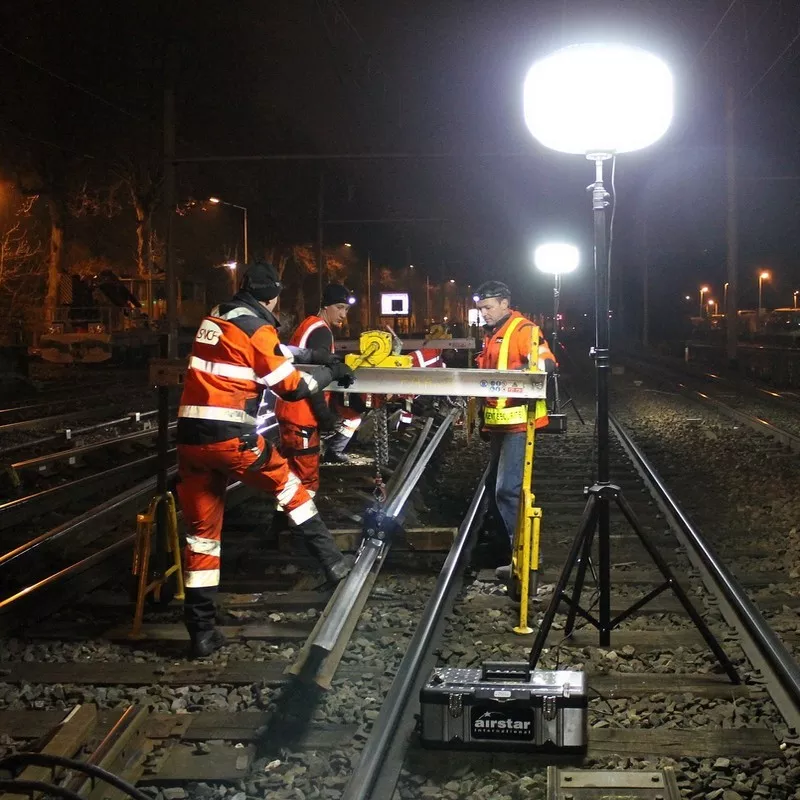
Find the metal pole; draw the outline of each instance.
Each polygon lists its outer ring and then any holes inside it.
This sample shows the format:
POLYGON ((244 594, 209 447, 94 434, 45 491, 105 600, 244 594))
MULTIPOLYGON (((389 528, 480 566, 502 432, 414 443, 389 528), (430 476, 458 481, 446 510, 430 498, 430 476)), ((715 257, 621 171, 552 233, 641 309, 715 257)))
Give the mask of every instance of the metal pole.
POLYGON ((645 349, 649 346, 649 249, 647 219, 645 218, 643 226, 643 237, 644 241, 643 256, 643 273, 642 278, 643 284, 642 299, 643 307, 642 311, 643 315, 642 328, 642 344, 645 349))
MULTIPOLYGON (((553 320, 552 345, 552 352, 557 362, 558 358, 557 343, 558 345, 558 318, 560 298, 560 293, 561 279, 559 274, 554 275, 554 288, 553 295, 554 299, 553 320)), ((553 409, 555 413, 558 413, 560 406, 559 389, 557 376, 554 373, 553 380, 553 409)))
POLYGON ((738 327, 737 311, 738 303, 738 225, 737 168, 735 129, 736 118, 735 113, 735 94, 733 86, 728 86, 726 93, 726 161, 727 183, 727 216, 726 227, 727 249, 727 274, 730 300, 726 308, 726 353, 729 366, 736 367, 737 361, 738 327))
MULTIPOLYGON (((608 201, 603 182, 603 156, 599 155, 594 158, 596 169, 596 179, 593 187, 594 259, 596 294, 596 339, 595 356, 597 399, 597 482, 600 486, 610 484, 609 453, 609 374, 610 370, 609 275, 605 209, 608 201)), ((608 495, 600 493, 597 508, 599 556, 599 637, 601 646, 610 645, 611 616, 610 575, 610 507, 608 495)))
POLYGON ((372 288, 371 265, 371 254, 368 250, 367 259, 367 327, 370 328, 372 321, 372 288))
POLYGON ((762 288, 763 280, 761 275, 759 273, 758 284, 758 299, 757 318, 760 322, 761 315, 762 299, 762 288))
POLYGON ((426 274, 426 317, 425 326, 427 327, 428 324, 430 324, 430 285, 429 276, 430 275, 426 274))
POLYGON ((728 304, 727 300, 728 290, 729 283, 725 281, 723 289, 723 314, 726 315, 727 313, 728 304))
POLYGON ((249 256, 248 233, 248 215, 247 208, 243 208, 244 218, 244 239, 243 243, 244 249, 244 261, 245 265, 249 264, 249 256))
POLYGON ((166 70, 166 83, 164 93, 164 191, 166 254, 165 274, 168 333, 169 337, 168 350, 168 358, 177 358, 178 319, 177 310, 177 286, 175 258, 174 227, 174 214, 177 201, 175 155, 175 112, 174 79, 176 64, 176 56, 174 45, 170 45, 168 52, 166 70))
POLYGON ((324 279, 323 275, 324 271, 324 255, 323 251, 324 243, 324 174, 322 171, 319 176, 318 197, 317 245, 318 294, 318 307, 322 309, 323 289, 324 279))

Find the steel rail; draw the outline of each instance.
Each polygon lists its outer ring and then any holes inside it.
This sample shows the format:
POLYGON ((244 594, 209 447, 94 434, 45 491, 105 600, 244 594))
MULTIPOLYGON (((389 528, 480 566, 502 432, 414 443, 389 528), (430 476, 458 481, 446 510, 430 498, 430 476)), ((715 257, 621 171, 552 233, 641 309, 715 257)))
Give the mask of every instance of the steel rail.
POLYGON ((692 561, 699 563, 710 580, 709 590, 724 600, 734 617, 734 625, 748 637, 771 674, 775 676, 782 690, 782 696, 775 703, 783 715, 790 714, 793 719, 786 722, 796 728, 800 719, 800 667, 784 644, 769 625, 737 579, 721 560, 717 552, 690 520, 674 498, 653 466, 614 416, 610 415, 610 426, 645 479, 656 491, 662 508, 677 526, 692 561))
MULTIPOLYGON (((677 393, 698 403, 709 405, 713 407, 721 414, 752 429, 759 433, 766 435, 787 446, 794 452, 800 452, 800 437, 785 430, 760 417, 748 414, 733 407, 721 400, 680 381, 687 380, 685 376, 676 374, 673 378, 669 378, 663 374, 664 367, 660 368, 637 359, 627 357, 623 360, 633 363, 633 368, 656 379, 672 382, 677 381, 677 393)), ((772 397, 768 396, 756 398, 758 402, 766 403, 780 401, 782 405, 789 403, 785 399, 772 397)), ((752 387, 751 391, 755 391, 758 387, 752 387)), ((798 410, 795 403, 793 411, 798 410)), ((740 387, 737 391, 743 393, 740 387)))
MULTIPOLYGON (((110 438, 84 445, 30 458, 22 461, 10 464, 9 468, 15 471, 38 469, 54 462, 61 461, 90 453, 120 444, 156 436, 159 432, 157 426, 145 430, 133 432, 116 437, 110 438)), ((168 430, 174 430, 178 422, 171 422, 168 430)))
MULTIPOLYGON (((74 536, 86 529, 93 528, 97 530, 99 520, 107 516, 113 516, 127 511, 129 507, 155 491, 156 477, 151 477, 101 504, 92 508, 73 519, 42 534, 0 556, 0 571, 4 571, 24 556, 33 554, 46 545, 74 536)), ((174 467, 169 471, 169 475, 174 475, 178 468, 174 467)))
MULTIPOLYGON (((35 618, 40 619, 63 608, 73 598, 96 588, 109 580, 119 576, 117 561, 119 557, 130 552, 136 538, 136 532, 125 535, 100 550, 33 583, 0 600, 0 633, 7 632, 35 618), (57 596, 53 593, 58 589, 57 596)), ((226 487, 226 496, 230 497, 244 486, 238 481, 226 487)), ((155 479, 152 480, 151 491, 155 488, 155 479)), ((183 516, 179 509, 178 516, 183 516)))
MULTIPOLYGON (((126 479, 142 480, 151 469, 155 469, 157 462, 157 455, 149 455, 107 470, 103 472, 90 475, 0 504, 0 532, 37 516, 52 511, 62 502, 73 502, 89 495, 101 488, 110 489, 126 479)), ((173 448, 168 452, 171 456, 175 455, 177 449, 173 448)))
POLYGON ((432 668, 434 659, 433 646, 439 639, 447 615, 451 609, 459 589, 459 581, 486 492, 487 467, 476 490, 417 627, 399 667, 353 773, 342 796, 342 800, 365 800, 372 797, 378 799, 391 797, 402 767, 402 752, 407 738, 406 733, 413 726, 415 709, 411 702, 427 678, 427 669, 432 668))
POLYGON ((387 496, 392 496, 398 484, 400 484, 406 479, 426 440, 434 421, 433 417, 428 417, 423 425, 423 429, 414 440, 411 446, 407 450, 401 461, 392 473, 386 487, 387 496))
POLYGON ((110 415, 114 413, 119 413, 120 404, 116 404, 82 409, 48 416, 29 419, 0 425, 0 436, 22 430, 26 430, 58 423, 67 420, 78 420, 104 413, 110 415))
MULTIPOLYGON (((377 535, 366 539, 357 557, 354 565, 320 627, 312 635, 310 639, 311 650, 317 653, 331 653, 335 647, 348 620, 354 612, 357 600, 369 575, 377 563, 382 560, 390 548, 391 538, 382 538, 377 535)), ((405 481, 398 484, 395 493, 386 500, 384 507, 384 517, 395 521, 399 516, 405 503, 418 482, 424 470, 455 418, 456 410, 452 409, 442 422, 420 456, 416 459, 405 481)))

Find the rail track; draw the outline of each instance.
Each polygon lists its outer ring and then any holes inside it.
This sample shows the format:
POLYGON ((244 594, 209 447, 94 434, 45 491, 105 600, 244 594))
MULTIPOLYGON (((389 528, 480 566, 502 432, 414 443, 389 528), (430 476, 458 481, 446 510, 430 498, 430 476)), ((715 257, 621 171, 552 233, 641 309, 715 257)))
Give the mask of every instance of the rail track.
MULTIPOLYGON (((90 513, 0 562, 0 574, 17 573, 23 560, 41 566, 43 548, 61 551, 67 539, 78 552, 89 545, 92 554, 15 591, 0 602, 0 628, 25 634, 26 647, 67 653, 73 648, 103 651, 89 662, 58 663, 36 658, 36 674, 24 671, 33 661, 17 649, 23 640, 7 636, 3 651, 18 655, 0 666, 0 679, 8 686, 33 682, 47 700, 32 704, 35 710, 17 714, 13 702, 0 711, 0 730, 24 731, 23 740, 45 727, 52 733, 57 727, 72 744, 96 741, 95 752, 116 751, 114 736, 140 744, 146 754, 141 772, 125 771, 126 776, 169 786, 174 779, 226 781, 269 777, 252 771, 258 741, 260 751, 272 746, 264 732, 268 720, 292 715, 296 698, 288 686, 332 687, 326 698, 336 692, 335 680, 351 682, 356 672, 387 667, 382 656, 369 666, 362 657, 350 664, 340 645, 321 659, 306 658, 317 651, 314 622, 322 629, 337 615, 338 598, 351 592, 345 581, 332 600, 313 576, 302 573, 308 561, 291 552, 292 541, 265 542, 264 531, 272 509, 232 486, 233 501, 226 516, 226 553, 223 563, 222 626, 231 644, 207 663, 187 664, 175 671, 174 657, 185 648, 185 635, 175 609, 154 609, 141 641, 131 642, 121 616, 129 618, 130 609, 124 589, 87 596, 88 589, 111 582, 129 562, 131 537, 120 520, 153 491, 144 486, 136 498, 116 499, 102 514, 90 513), (175 698, 165 704, 155 699, 148 714, 110 708, 139 702, 151 691, 175 692, 175 698), (202 719, 174 712, 187 711, 206 713, 203 724, 221 725, 216 735, 195 725, 202 719), (98 519, 115 541, 107 546, 96 534, 98 519), (82 699, 80 712, 63 722, 64 711, 82 699), (247 711, 227 713, 230 694, 247 711), (205 687, 198 706, 188 687, 205 687), (239 726, 235 745, 229 740, 231 722, 239 726), (232 681, 230 689, 219 691, 222 678, 232 681), (292 678, 291 672, 303 672, 303 682, 292 678), (110 729, 113 739, 98 743, 110 729), (208 758, 191 758, 198 749, 208 758), (186 734, 176 739, 177 724, 186 734), (299 647, 311 633, 308 648, 299 647)), ((436 512, 423 511, 421 494, 410 492, 421 477, 425 460, 429 479, 454 419, 452 414, 421 426, 394 444, 386 510, 406 520, 403 535, 368 570, 373 591, 366 607, 366 592, 358 589, 342 624, 348 633, 365 608, 407 614, 407 597, 380 584, 397 580, 396 564, 404 581, 416 568, 423 583, 436 549, 446 551, 453 529, 440 525, 422 525, 416 520, 421 512, 436 519, 436 512)), ((349 467, 329 467, 319 502, 342 548, 352 549, 361 537, 361 516, 372 492, 374 468, 366 463, 349 467)), ((327 748, 353 734, 353 724, 334 730, 324 724, 306 729, 305 743, 324 742, 327 748)), ((105 759, 104 766, 119 767, 118 763, 105 759)), ((290 740, 280 733, 281 747, 290 740)), ((336 633, 337 643, 348 638, 336 633)))
MULTIPOLYGON (((83 741, 99 737, 112 726, 139 730, 141 773, 126 773, 161 799, 230 797, 458 798, 581 797, 576 787, 628 791, 627 796, 697 799, 794 798, 800 785, 795 658, 800 648, 794 569, 800 567, 800 543, 788 528, 797 511, 781 496, 800 476, 794 453, 720 414, 722 409, 679 396, 643 373, 614 377, 614 405, 620 424, 613 450, 612 476, 737 667, 742 683, 731 684, 673 596, 664 593, 614 631, 610 648, 598 648, 596 631, 582 626, 565 639, 561 616, 551 632, 541 666, 585 669, 590 684, 589 751, 580 763, 553 763, 528 755, 428 751, 420 747, 416 725, 418 690, 433 668, 525 659, 533 639, 510 633, 517 611, 491 572, 470 564, 470 552, 481 523, 482 486, 472 495, 486 456, 484 444, 459 438, 406 504, 405 540, 395 541, 365 603, 354 587, 336 592, 355 600, 356 615, 342 623, 335 672, 321 673, 330 650, 313 644, 336 611, 312 579, 298 573, 298 558, 284 541, 278 551, 254 546, 253 533, 268 523, 268 507, 244 501, 227 517, 222 602, 229 646, 205 663, 174 663, 184 635, 172 609, 152 609, 145 639, 132 646, 118 620, 127 606, 118 592, 77 599, 72 609, 28 630, 26 639, 6 638, 10 659, 0 665, 0 729, 16 731, 10 747, 51 733, 73 706, 83 705, 83 741), (118 719, 128 705, 150 709, 146 714, 118 719), (751 477, 757 463, 770 464, 772 475, 751 477), (322 654, 309 675, 306 655, 322 654), (241 547, 228 546, 239 532, 241 547)), ((574 424, 566 437, 539 437, 534 480, 543 515, 543 593, 530 604, 535 628, 575 532, 594 464, 591 419, 584 430, 574 424)), ((362 510, 370 496, 372 467, 327 468, 320 503, 342 546, 354 545, 363 529, 362 510)), ((660 579, 631 529, 612 515, 613 607, 622 611, 660 579)), ((594 594, 590 583, 582 600, 591 608, 594 594)))

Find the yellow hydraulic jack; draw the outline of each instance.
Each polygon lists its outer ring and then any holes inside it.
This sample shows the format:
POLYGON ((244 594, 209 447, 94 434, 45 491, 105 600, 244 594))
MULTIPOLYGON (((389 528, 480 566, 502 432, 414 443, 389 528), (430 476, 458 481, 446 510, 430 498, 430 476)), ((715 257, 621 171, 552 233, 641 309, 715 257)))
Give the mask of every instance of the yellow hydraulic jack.
POLYGON ((171 491, 153 498, 146 513, 137 515, 137 529, 132 568, 132 573, 137 582, 137 590, 135 614, 132 628, 129 637, 134 639, 142 637, 141 629, 146 598, 151 593, 156 603, 167 602, 172 598, 165 595, 171 576, 175 575, 176 589, 173 599, 184 600, 185 596, 175 501, 171 491), (158 506, 164 504, 164 517, 166 528, 166 549, 171 558, 172 563, 163 573, 151 578, 150 562, 153 535, 155 531, 158 506))

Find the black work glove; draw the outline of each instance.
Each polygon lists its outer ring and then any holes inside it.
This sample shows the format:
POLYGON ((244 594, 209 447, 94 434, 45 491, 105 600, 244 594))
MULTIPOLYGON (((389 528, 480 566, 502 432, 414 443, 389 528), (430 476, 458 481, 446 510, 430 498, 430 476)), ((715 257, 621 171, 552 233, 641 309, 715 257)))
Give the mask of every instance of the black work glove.
POLYGON ((329 366, 338 363, 342 360, 339 355, 332 353, 327 348, 317 348, 311 350, 311 364, 329 366))
POLYGON ((344 363, 340 361, 330 365, 329 368, 331 373, 332 379, 337 382, 340 387, 347 388, 352 385, 355 381, 353 370, 344 363))
POLYGON ((481 427, 479 435, 481 440, 485 442, 489 442, 491 438, 489 431, 486 430, 482 428, 481 427))

